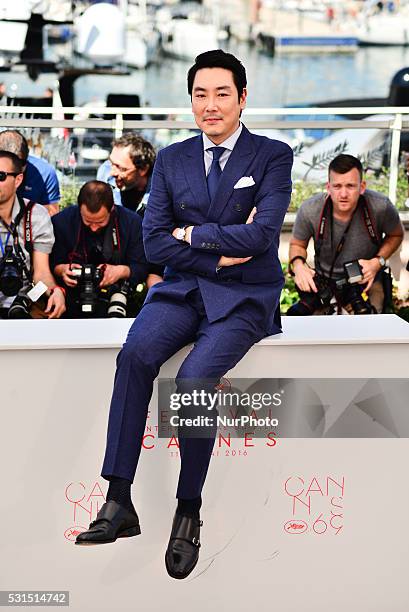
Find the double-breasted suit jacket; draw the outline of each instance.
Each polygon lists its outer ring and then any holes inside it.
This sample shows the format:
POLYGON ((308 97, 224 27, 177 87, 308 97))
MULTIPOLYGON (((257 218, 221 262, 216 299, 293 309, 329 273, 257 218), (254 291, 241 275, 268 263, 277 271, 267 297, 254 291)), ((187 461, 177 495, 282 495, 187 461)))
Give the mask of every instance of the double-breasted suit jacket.
POLYGON ((161 296, 183 299, 193 288, 199 287, 209 321, 213 322, 228 316, 237 306, 250 302, 258 308, 265 335, 280 332, 279 299, 284 280, 278 256, 279 237, 282 224, 291 197, 291 171, 293 155, 290 147, 283 142, 252 134, 244 127, 222 173, 216 194, 211 202, 208 193, 204 165, 203 140, 201 134, 183 142, 174 144, 159 152, 154 171, 151 193, 143 224, 144 244, 148 261, 166 265, 164 281, 154 286, 147 295, 147 303, 161 296), (193 225, 191 245, 176 240, 172 235, 173 228, 193 225), (249 262, 216 270, 221 255, 236 257, 253 257, 249 262), (254 206, 257 210, 253 223, 245 224, 254 206), (240 183, 249 185, 240 188, 238 184, 243 177, 248 177, 240 183))

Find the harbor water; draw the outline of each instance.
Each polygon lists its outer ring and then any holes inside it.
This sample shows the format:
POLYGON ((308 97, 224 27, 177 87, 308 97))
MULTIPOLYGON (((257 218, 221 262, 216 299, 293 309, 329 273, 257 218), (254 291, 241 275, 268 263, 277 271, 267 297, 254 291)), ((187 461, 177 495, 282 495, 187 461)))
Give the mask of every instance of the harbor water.
MULTIPOLYGON (((319 103, 343 99, 388 98, 390 80, 398 70, 409 65, 409 47, 364 47, 351 54, 298 54, 269 56, 259 52, 255 46, 231 41, 222 47, 236 54, 243 62, 247 68, 249 94, 248 107, 276 107, 319 103)), ((75 100, 77 105, 105 100, 107 93, 130 93, 139 95, 143 104, 147 103, 153 106, 189 106, 186 84, 186 74, 191 62, 168 57, 164 57, 144 70, 131 70, 128 76, 104 76, 96 75, 80 77, 75 84, 75 100)), ((47 87, 53 87, 57 74, 43 74, 33 83, 24 71, 1 74, 9 94, 12 87, 18 96, 41 96, 47 87)))

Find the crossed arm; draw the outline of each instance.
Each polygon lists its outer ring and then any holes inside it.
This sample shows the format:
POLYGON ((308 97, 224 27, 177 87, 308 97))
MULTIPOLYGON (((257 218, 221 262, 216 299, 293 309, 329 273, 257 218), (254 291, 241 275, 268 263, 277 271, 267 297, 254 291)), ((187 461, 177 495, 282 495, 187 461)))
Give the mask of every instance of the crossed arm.
POLYGON ((221 225, 214 223, 206 223, 200 226, 190 227, 187 236, 189 242, 176 240, 176 231, 171 204, 172 200, 166 179, 166 175, 161 152, 155 165, 152 189, 144 220, 144 242, 147 259, 156 263, 169 264, 176 269, 210 277, 215 276, 217 267, 236 265, 244 262, 268 249, 277 231, 281 227, 291 194, 291 180, 292 152, 289 147, 277 155, 273 155, 268 163, 266 171, 255 195, 253 211, 245 223, 229 225, 221 225), (211 243, 218 246, 208 253, 206 243, 211 243))

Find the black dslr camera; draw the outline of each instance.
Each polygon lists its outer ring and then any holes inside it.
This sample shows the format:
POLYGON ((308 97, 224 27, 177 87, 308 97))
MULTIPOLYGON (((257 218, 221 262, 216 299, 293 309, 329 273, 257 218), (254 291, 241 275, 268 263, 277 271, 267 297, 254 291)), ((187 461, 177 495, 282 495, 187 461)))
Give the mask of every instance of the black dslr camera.
POLYGON ((69 274, 78 279, 78 304, 82 315, 89 317, 99 317, 103 316, 123 318, 127 316, 127 303, 130 286, 129 281, 126 280, 109 288, 102 288, 99 286, 104 274, 104 268, 99 268, 92 264, 85 264, 80 268, 73 268, 69 274))
POLYGON ((332 314, 334 310, 331 304, 331 300, 333 296, 333 292, 328 279, 316 273, 314 277, 314 282, 317 288, 317 292, 309 292, 299 291, 300 297, 300 301, 292 306, 287 313, 288 315, 303 316, 312 315, 317 309, 328 309, 328 314, 332 314))
POLYGON ((103 276, 103 270, 97 267, 93 264, 85 264, 79 268, 74 268, 70 270, 70 275, 78 279, 78 302, 82 315, 91 317, 96 315, 97 307, 101 291, 99 285, 103 276))
POLYGON ((336 281, 336 294, 338 302, 349 312, 353 312, 354 315, 371 314, 374 312, 373 308, 369 300, 365 300, 362 294, 363 292, 363 287, 359 283, 362 279, 362 268, 357 259, 344 264, 345 277, 336 281))
POLYGON ((21 259, 14 254, 12 246, 8 245, 5 249, 4 255, 0 261, 0 291, 6 296, 12 296, 17 295, 23 285, 23 269, 21 259))

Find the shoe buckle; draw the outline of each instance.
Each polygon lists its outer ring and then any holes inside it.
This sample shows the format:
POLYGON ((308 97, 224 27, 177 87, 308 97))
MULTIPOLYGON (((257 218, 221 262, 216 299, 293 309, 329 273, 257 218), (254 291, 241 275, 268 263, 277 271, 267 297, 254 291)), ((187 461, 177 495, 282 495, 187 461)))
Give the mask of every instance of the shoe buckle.
POLYGON ((199 539, 198 539, 195 537, 193 537, 192 542, 196 547, 200 547, 200 543, 199 539))

